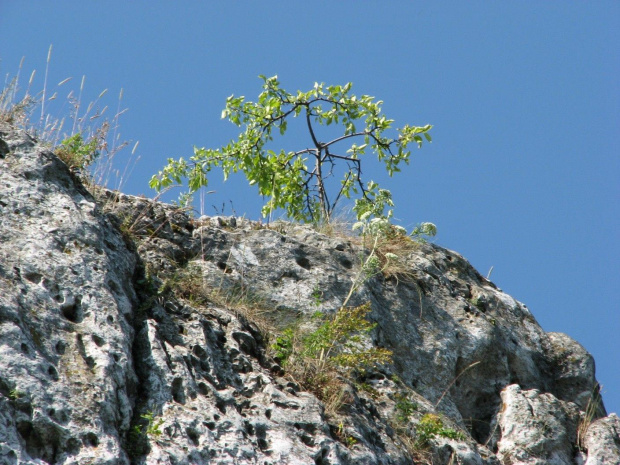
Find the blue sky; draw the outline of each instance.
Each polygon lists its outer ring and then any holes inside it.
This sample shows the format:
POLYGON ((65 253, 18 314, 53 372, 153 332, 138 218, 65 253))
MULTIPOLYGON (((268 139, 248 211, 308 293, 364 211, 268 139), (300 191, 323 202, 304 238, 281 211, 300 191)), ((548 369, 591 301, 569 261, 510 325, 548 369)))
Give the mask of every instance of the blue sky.
MULTIPOLYGON (((53 44, 47 88, 60 96, 47 107, 60 116, 70 110, 64 98, 71 88, 77 93, 82 75, 86 75, 83 103, 93 101, 102 90, 110 89, 98 105, 117 107, 117 96, 123 88, 121 137, 139 143, 132 175, 122 177, 124 193, 153 195, 146 183, 169 157, 190 156, 193 145, 219 148, 237 134, 237 128, 219 118, 227 96, 234 94, 255 98, 261 89, 257 75, 278 75, 284 89, 307 90, 317 81, 335 85, 353 81, 355 93, 373 95, 384 101, 383 111, 399 125, 433 123, 433 143, 413 152, 412 164, 391 180, 369 163, 368 175, 392 190, 397 206, 395 217, 407 228, 421 221, 433 221, 440 230, 435 243, 463 254, 484 276, 493 266, 492 281, 529 307, 545 330, 568 333, 594 355, 608 410, 620 412, 620 322, 617 292, 620 288, 618 232, 620 228, 620 84, 620 3, 615 1, 583 2, 422 2, 142 2, 110 1, 102 2, 5 0, 0 5, 0 72, 13 76, 25 55, 21 81, 24 85, 32 69, 37 70, 32 90, 42 89, 48 47, 53 44), (56 84, 69 76, 74 79, 57 89, 56 84)), ((214 172, 201 209, 208 215, 218 210, 258 218, 262 200, 239 176, 222 185, 220 173, 214 172)), ((116 162, 120 170, 129 165, 129 149, 119 153, 116 162)))

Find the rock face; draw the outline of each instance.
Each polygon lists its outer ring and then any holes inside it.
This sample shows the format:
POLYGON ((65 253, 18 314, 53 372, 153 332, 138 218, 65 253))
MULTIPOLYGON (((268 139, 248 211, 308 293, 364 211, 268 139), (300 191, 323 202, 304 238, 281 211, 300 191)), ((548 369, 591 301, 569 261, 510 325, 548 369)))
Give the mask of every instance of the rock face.
POLYGON ((23 132, 0 125, 0 281, 0 464, 35 463, 90 464, 200 464, 204 463, 397 464, 419 463, 500 464, 620 464, 620 423, 616 415, 607 416, 598 394, 592 356, 565 334, 543 332, 528 309, 484 278, 460 255, 429 243, 408 248, 400 255, 402 275, 373 275, 357 288, 347 305, 371 304, 368 319, 377 324, 364 344, 392 350, 392 363, 366 371, 345 382, 346 397, 338 409, 306 390, 273 357, 271 331, 291 326, 313 328, 315 311, 331 315, 343 305, 367 255, 356 239, 284 223, 266 226, 238 218, 192 218, 172 206, 100 189, 96 200, 63 163, 23 132))

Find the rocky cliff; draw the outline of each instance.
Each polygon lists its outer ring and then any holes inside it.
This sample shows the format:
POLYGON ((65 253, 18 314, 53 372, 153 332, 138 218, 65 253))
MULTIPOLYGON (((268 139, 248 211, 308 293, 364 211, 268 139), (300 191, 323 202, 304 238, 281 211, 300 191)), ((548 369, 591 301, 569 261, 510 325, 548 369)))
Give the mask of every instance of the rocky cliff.
POLYGON ((507 295, 483 277, 460 255, 432 244, 410 244, 400 251, 400 273, 377 273, 362 282, 347 303, 349 307, 371 304, 366 318, 377 325, 358 343, 392 351, 391 361, 351 373, 322 393, 293 376, 294 371, 271 348, 286 327, 313 332, 317 310, 330 317, 342 306, 368 253, 353 236, 320 233, 307 226, 286 224, 264 225, 237 218, 193 218, 169 205, 98 189, 95 198, 57 157, 21 130, 0 126, 0 464, 122 464, 204 464, 208 463, 253 464, 620 464, 620 418, 606 413, 598 393, 592 357, 576 342, 564 334, 544 332, 526 306, 507 295))

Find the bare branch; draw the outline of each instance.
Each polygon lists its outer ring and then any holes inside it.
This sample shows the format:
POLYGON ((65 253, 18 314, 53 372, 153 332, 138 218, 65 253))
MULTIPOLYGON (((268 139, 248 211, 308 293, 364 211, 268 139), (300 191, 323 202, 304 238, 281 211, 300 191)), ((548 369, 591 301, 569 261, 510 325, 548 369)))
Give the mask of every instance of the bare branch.
POLYGON ((324 147, 328 147, 336 143, 349 138, 362 136, 369 135, 373 136, 373 132, 378 128, 374 128, 374 129, 367 131, 357 132, 357 133, 345 135, 324 144, 324 147))
POLYGON ((312 139, 315 146, 319 152, 322 148, 322 145, 317 139, 315 136, 310 119, 310 114, 308 106, 306 109, 306 119, 309 131, 312 139))

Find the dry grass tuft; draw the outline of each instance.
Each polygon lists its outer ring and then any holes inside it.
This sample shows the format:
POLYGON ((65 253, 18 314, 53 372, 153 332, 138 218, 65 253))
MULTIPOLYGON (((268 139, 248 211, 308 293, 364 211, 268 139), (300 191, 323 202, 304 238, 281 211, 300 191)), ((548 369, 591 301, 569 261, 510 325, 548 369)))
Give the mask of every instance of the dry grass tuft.
POLYGON ((194 307, 203 307, 212 305, 229 309, 237 315, 254 324, 258 329, 265 341, 269 341, 278 330, 277 321, 272 308, 267 305, 264 299, 250 292, 248 288, 238 286, 226 290, 222 286, 216 287, 209 284, 204 278, 202 268, 191 263, 185 267, 177 269, 174 273, 164 278, 159 293, 172 292, 176 297, 184 300, 194 307))
POLYGON ((590 397, 586 406, 586 409, 582 416, 578 425, 577 434, 577 445, 580 450, 584 451, 588 450, 585 444, 585 437, 590 426, 594 420, 604 415, 604 412, 601 412, 602 408, 601 386, 597 382, 592 390, 590 397))
POLYGON ((58 98, 58 94, 64 90, 73 78, 66 78, 53 87, 48 87, 48 77, 52 51, 50 46, 45 67, 43 86, 41 90, 33 93, 32 89, 37 70, 32 71, 25 89, 20 88, 20 80, 23 70, 24 57, 14 78, 6 77, 4 86, 0 94, 0 121, 25 130, 43 144, 47 146, 61 158, 75 174, 79 175, 88 189, 97 186, 108 186, 113 182, 117 190, 121 188, 136 161, 135 154, 138 143, 135 144, 123 172, 114 168, 113 160, 118 153, 127 146, 128 142, 121 140, 118 130, 120 116, 128 110, 121 109, 123 93, 122 88, 119 94, 116 113, 110 118, 105 117, 109 107, 101 102, 108 89, 103 90, 94 101, 85 106, 82 101, 85 84, 85 76, 82 77, 79 91, 70 90, 64 100, 58 98), (61 116, 54 116, 54 105, 60 102, 61 116))
POLYGON ((380 260, 383 275, 387 278, 393 278, 399 280, 414 282, 415 278, 411 266, 406 262, 411 253, 419 249, 420 243, 405 235, 397 235, 381 239, 378 243, 375 252, 380 260))

